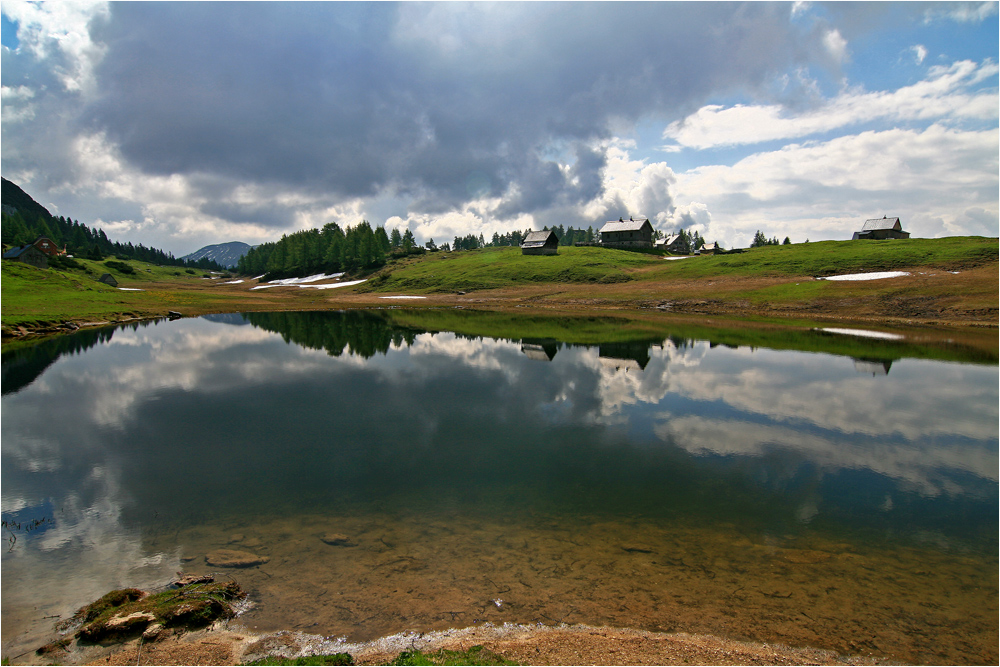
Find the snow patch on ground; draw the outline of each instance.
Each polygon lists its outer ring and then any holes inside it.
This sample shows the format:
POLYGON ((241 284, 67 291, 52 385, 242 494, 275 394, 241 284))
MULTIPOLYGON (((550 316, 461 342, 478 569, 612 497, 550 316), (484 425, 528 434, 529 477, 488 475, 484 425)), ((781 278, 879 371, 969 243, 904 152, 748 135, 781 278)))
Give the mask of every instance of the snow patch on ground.
POLYGON ((366 278, 361 280, 349 281, 337 283, 319 285, 291 283, 276 281, 262 285, 252 287, 251 290, 257 290, 275 287, 293 287, 302 288, 325 289, 331 289, 355 285, 366 282, 366 278))
POLYGON ((890 340, 900 340, 905 339, 903 335, 877 331, 868 330, 833 328, 818 328, 817 331, 828 333, 847 335, 868 338, 890 340))
POLYGON ((907 276, 911 274, 908 272, 894 271, 888 272, 877 272, 853 274, 849 274, 837 276, 831 276, 819 279, 834 281, 859 281, 874 280, 907 276))
POLYGON ((664 257, 662 258, 669 261, 672 260, 677 260, 686 259, 690 257, 688 256, 670 256, 668 257, 664 257))
POLYGON ((365 282, 368 279, 360 279, 362 280, 348 281, 339 283, 319 285, 300 285, 297 287, 303 288, 330 289, 355 285, 365 282))
POLYGON ((228 285, 235 284, 240 284, 244 282, 244 280, 243 279, 239 279, 237 280, 229 281, 221 283, 220 284, 228 285))
POLYGON ((265 284, 271 286, 286 285, 293 285, 317 282, 323 280, 336 279, 344 275, 342 271, 341 273, 329 274, 317 274, 302 278, 292 278, 270 281, 265 284))
POLYGON ((138 288, 131 288, 119 287, 118 289, 121 291, 145 291, 145 290, 138 288))

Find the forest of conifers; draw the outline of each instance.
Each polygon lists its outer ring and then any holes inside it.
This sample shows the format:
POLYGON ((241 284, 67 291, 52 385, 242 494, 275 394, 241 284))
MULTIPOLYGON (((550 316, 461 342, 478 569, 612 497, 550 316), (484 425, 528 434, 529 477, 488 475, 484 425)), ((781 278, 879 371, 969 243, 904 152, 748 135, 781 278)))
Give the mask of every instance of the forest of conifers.
POLYGON ((101 229, 90 229, 84 224, 62 216, 55 217, 12 182, 2 179, 2 194, 3 210, 0 214, 0 238, 3 244, 18 246, 31 243, 41 236, 47 237, 60 248, 65 248, 69 254, 82 258, 100 260, 113 255, 121 259, 133 259, 160 265, 192 267, 207 270, 226 270, 222 266, 211 260, 205 259, 189 262, 175 257, 171 254, 158 249, 139 244, 112 242, 101 229))
POLYGON ((238 261, 237 272, 243 275, 263 275, 268 280, 325 273, 366 271, 375 269, 385 264, 388 258, 439 250, 472 250, 489 246, 518 246, 525 233, 516 231, 502 235, 495 233, 490 243, 481 236, 456 237, 451 245, 446 243, 438 246, 432 238, 419 247, 409 228, 402 233, 396 228, 389 235, 382 226, 374 227, 366 220, 357 225, 343 229, 336 223, 328 223, 321 229, 311 229, 284 236, 278 241, 259 245, 249 251, 238 261))

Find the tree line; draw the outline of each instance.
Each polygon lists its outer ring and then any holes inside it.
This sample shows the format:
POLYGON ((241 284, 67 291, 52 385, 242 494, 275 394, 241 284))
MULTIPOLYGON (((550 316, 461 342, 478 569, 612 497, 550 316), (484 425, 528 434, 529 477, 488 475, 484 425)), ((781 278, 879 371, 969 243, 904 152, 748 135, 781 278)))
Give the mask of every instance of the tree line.
MULTIPOLYGON (((772 245, 777 246, 779 242, 776 236, 770 239, 765 236, 762 231, 758 230, 757 229, 750 247, 753 248, 768 246, 772 245)), ((791 243, 790 238, 786 236, 784 240, 780 245, 790 245, 791 243)))
MULTIPOLYGON (((248 251, 237 263, 237 272, 244 275, 263 275, 268 280, 324 273, 350 272, 375 269, 385 264, 388 255, 395 250, 389 237, 382 226, 373 228, 367 220, 355 226, 343 229, 335 222, 328 223, 321 229, 310 229, 282 236, 279 241, 262 244, 248 251)), ((410 242, 404 251, 401 236, 399 250, 402 254, 417 249, 410 234, 410 242)))
POLYGON ((19 210, 10 214, 5 211, 0 214, 0 238, 3 244, 16 246, 27 245, 43 235, 75 257, 100 261, 111 255, 123 260, 136 260, 159 265, 189 267, 207 270, 226 270, 223 266, 206 258, 194 261, 185 261, 159 249, 129 242, 111 241, 102 229, 92 229, 76 220, 61 216, 47 218, 40 214, 23 216, 19 210))

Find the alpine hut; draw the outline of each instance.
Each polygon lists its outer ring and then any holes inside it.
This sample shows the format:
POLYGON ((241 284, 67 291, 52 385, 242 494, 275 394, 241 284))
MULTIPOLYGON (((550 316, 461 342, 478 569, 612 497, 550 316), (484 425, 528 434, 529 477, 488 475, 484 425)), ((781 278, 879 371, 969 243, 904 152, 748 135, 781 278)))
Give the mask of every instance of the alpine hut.
POLYGON ((48 267, 48 260, 46 254, 30 243, 29 245, 15 247, 3 254, 3 259, 20 262, 44 269, 48 267))
POLYGON ((673 234, 653 242, 654 246, 673 253, 680 254, 687 254, 688 245, 680 234, 673 234))
POLYGON ((65 254, 65 250, 60 250, 56 244, 50 239, 44 236, 40 236, 31 244, 46 255, 52 257, 65 254))
POLYGON ((881 219, 869 219, 865 221, 861 231, 855 232, 851 240, 868 239, 905 239, 910 237, 910 233, 902 230, 899 217, 889 218, 885 216, 881 219))
POLYGON ((653 248, 653 227, 647 218, 635 219, 631 217, 629 221, 624 221, 622 217, 617 221, 606 222, 599 231, 602 245, 607 247, 626 248, 653 248))
POLYGON ((549 229, 545 231, 529 231, 521 242, 522 255, 557 255, 559 240, 555 233, 549 229))

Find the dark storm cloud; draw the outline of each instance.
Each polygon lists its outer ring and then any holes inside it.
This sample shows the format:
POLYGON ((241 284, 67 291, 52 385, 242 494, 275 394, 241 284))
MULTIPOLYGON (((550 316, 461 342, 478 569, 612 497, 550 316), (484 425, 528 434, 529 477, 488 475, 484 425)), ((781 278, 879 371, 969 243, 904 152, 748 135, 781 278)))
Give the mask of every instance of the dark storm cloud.
POLYGON ((271 203, 263 204, 244 204, 221 200, 210 199, 199 207, 200 212, 206 215, 237 223, 252 223, 267 227, 279 229, 289 227, 293 224, 294 211, 288 207, 271 203))
MULTIPOLYGON (((388 4, 384 3, 226 3, 118 3, 92 30, 92 38, 108 48, 96 72, 98 94, 83 115, 88 127, 113 139, 129 162, 150 174, 214 174, 226 181, 252 183, 334 197, 368 196, 388 192, 412 193, 430 209, 443 210, 469 200, 472 181, 477 194, 502 195, 513 184, 517 194, 504 204, 504 213, 529 212, 586 200, 600 193, 605 154, 581 145, 610 135, 612 121, 630 123, 644 116, 672 118, 698 107, 710 94, 754 88, 791 63, 809 58, 815 41, 789 27, 789 4, 615 3, 388 4), (568 174, 540 156, 556 140, 572 145, 576 160, 568 174)), ((218 210, 212 213, 240 222, 248 212, 218 210)))

